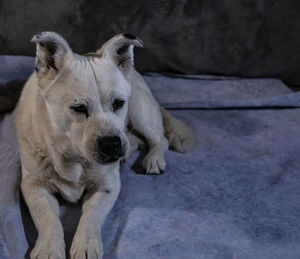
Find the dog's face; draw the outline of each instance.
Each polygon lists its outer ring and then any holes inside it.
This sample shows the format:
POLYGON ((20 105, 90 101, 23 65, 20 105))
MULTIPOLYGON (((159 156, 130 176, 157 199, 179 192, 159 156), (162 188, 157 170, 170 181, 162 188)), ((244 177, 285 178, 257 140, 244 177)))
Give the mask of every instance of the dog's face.
POLYGON ((44 100, 48 118, 54 130, 54 137, 59 136, 58 145, 65 145, 59 150, 67 150, 89 161, 107 164, 115 162, 126 154, 129 144, 125 132, 129 98, 131 93, 131 86, 128 80, 132 71, 133 61, 133 46, 141 46, 141 41, 133 36, 125 34, 116 36, 106 43, 97 53, 84 56, 77 55, 72 52, 66 41, 57 34, 48 32, 36 35, 32 40, 37 44, 36 67, 36 74, 38 78, 41 96, 44 100))

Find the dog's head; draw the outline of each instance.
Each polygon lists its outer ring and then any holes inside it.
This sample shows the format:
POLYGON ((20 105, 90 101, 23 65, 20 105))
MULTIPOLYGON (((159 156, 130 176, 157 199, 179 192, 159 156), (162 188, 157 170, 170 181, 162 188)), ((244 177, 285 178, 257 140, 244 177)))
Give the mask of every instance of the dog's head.
POLYGON ((90 161, 105 164, 116 162, 120 158, 126 155, 129 144, 125 132, 129 98, 131 93, 131 85, 128 80, 132 71, 133 63, 133 46, 142 47, 142 41, 130 34, 121 34, 116 36, 103 45, 96 53, 85 56, 74 54, 66 41, 58 34, 51 32, 44 32, 34 36, 32 40, 37 45, 35 64, 35 73, 38 79, 41 97, 44 101, 48 119, 55 137, 58 145, 60 150, 66 150, 90 161))

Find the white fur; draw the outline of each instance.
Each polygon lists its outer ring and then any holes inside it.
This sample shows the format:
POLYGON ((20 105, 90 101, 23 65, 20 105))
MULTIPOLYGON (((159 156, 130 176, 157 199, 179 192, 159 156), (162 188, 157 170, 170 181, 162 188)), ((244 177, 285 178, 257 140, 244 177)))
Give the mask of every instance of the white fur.
POLYGON ((187 151, 191 145, 192 134, 186 125, 174 118, 166 111, 160 108, 143 79, 133 67, 133 46, 143 46, 139 39, 119 34, 106 43, 97 52, 82 56, 74 54, 64 39, 56 33, 45 32, 32 38, 37 45, 36 65, 37 70, 27 81, 15 113, 15 117, 22 164, 22 178, 21 189, 39 234, 30 258, 65 258, 65 249, 62 225, 58 219, 59 206, 54 194, 58 193, 65 199, 71 202, 77 202, 85 191, 82 215, 71 247, 70 254, 72 259, 97 258, 102 258, 101 228, 107 214, 112 207, 120 191, 119 160, 105 165, 102 157, 104 150, 99 139, 106 136, 114 135, 119 136, 126 156, 137 148, 137 138, 127 131, 128 124, 145 137, 150 150, 143 162, 146 172, 158 174, 166 165, 164 154, 170 145, 180 152, 187 151), (126 102, 123 107, 116 111, 112 111, 112 104, 116 98, 120 98, 126 102), (73 111, 73 104, 84 104, 88 111, 87 115, 73 111))

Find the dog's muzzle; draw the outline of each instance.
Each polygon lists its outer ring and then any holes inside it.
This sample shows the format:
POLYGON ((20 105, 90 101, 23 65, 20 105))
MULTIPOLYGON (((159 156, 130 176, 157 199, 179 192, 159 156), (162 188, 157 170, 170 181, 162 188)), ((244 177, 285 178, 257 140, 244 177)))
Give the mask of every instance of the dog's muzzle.
POLYGON ((99 157, 99 162, 102 164, 109 164, 115 162, 122 157, 124 157, 126 152, 124 147, 122 144, 121 138, 118 136, 104 136, 106 137, 101 137, 98 139, 99 157))

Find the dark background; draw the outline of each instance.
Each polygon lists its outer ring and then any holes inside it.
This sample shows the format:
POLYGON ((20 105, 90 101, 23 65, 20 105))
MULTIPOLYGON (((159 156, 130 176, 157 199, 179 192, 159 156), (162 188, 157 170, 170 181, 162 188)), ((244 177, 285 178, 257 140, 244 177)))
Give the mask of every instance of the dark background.
POLYGON ((105 41, 116 34, 126 32, 139 36, 144 42, 144 49, 137 50, 136 61, 137 68, 141 71, 172 72, 188 74, 196 74, 200 73, 249 77, 278 77, 290 85, 300 86, 300 0, 207 0, 175 1, 157 0, 147 1, 143 0, 95 1, 82 0, 78 1, 66 0, 40 1, 0 0, 0 54, 34 55, 35 48, 30 42, 31 37, 38 32, 49 30, 56 31, 65 37, 75 52, 83 53, 95 50, 105 41))

